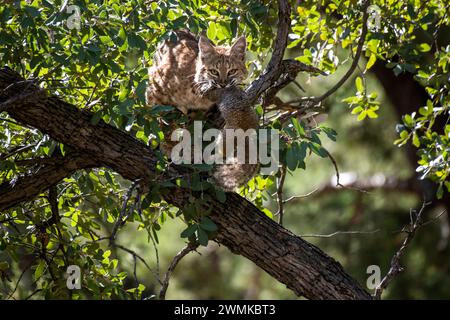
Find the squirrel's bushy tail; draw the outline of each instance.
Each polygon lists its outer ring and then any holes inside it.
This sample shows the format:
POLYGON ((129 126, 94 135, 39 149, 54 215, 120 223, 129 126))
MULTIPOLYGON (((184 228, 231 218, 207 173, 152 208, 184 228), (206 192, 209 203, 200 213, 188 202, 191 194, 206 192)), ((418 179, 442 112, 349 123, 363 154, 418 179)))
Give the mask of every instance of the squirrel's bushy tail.
POLYGON ((259 164, 246 164, 238 163, 238 158, 233 158, 233 162, 231 163, 216 165, 212 177, 213 182, 225 191, 233 191, 237 187, 241 186, 247 183, 259 170, 259 164))

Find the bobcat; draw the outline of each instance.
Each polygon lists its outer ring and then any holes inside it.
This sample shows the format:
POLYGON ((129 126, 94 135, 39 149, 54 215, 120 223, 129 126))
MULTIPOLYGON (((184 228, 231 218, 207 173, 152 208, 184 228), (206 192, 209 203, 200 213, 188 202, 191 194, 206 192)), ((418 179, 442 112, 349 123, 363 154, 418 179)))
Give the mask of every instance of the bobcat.
POLYGON ((245 64, 246 41, 244 37, 239 37, 231 47, 213 46, 209 40, 202 35, 198 41, 193 34, 187 31, 181 30, 176 32, 178 41, 165 40, 158 48, 154 58, 154 64, 149 69, 149 84, 146 94, 147 104, 151 106, 157 104, 174 106, 186 114, 188 110, 208 110, 216 103, 205 97, 205 93, 214 88, 234 86, 241 83, 247 77, 247 70, 245 64))
MULTIPOLYGON (((239 37, 231 47, 214 46, 209 39, 202 36, 198 39, 188 31, 180 30, 176 32, 177 41, 165 40, 158 48, 154 58, 154 63, 149 69, 149 83, 146 93, 147 106, 152 106, 156 104, 174 106, 184 114, 195 110, 199 110, 205 113, 216 105, 207 94, 211 89, 233 87, 240 84, 247 77, 247 71, 245 63, 246 43, 245 37, 239 37)), ((225 191, 231 191, 236 187, 244 184, 256 173, 259 167, 257 164, 237 163, 234 158, 233 163, 217 165, 212 175, 214 181, 225 191)), ((245 130, 258 128, 258 118, 253 108, 240 108, 229 110, 219 110, 223 119, 225 128, 241 129, 245 130)), ((172 146, 168 141, 161 145, 162 151, 169 156, 172 146)))

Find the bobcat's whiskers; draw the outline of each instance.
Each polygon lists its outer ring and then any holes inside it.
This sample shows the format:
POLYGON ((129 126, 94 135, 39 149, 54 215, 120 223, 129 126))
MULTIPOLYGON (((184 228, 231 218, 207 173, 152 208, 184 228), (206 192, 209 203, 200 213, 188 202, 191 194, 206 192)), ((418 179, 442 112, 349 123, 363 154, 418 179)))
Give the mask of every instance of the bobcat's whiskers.
POLYGON ((213 82, 210 81, 206 79, 205 79, 195 83, 194 86, 195 90, 202 96, 213 87, 213 82))

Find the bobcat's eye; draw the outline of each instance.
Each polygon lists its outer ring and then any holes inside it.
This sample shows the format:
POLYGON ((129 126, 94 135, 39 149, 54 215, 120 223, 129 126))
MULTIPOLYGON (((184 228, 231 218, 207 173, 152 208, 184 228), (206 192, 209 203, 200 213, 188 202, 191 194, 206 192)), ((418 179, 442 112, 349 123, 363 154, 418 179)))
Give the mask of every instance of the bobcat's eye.
POLYGON ((215 69, 209 69, 208 72, 215 76, 218 76, 219 74, 219 72, 215 69))
POLYGON ((228 71, 228 76, 231 76, 237 73, 238 70, 236 69, 232 69, 228 71))

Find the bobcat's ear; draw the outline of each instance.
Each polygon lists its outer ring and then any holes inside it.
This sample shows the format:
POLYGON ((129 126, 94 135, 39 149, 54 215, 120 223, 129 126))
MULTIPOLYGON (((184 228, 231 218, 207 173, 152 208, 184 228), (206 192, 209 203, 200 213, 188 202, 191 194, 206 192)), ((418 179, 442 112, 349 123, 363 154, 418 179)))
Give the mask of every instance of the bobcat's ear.
POLYGON ((245 60, 246 46, 246 40, 245 36, 242 36, 238 38, 231 47, 230 51, 231 55, 234 55, 238 57, 239 59, 244 60, 245 60))
POLYGON ((201 35, 199 39, 199 41, 198 45, 199 49, 200 57, 203 57, 214 54, 215 52, 214 46, 211 43, 209 39, 202 35, 201 35))

